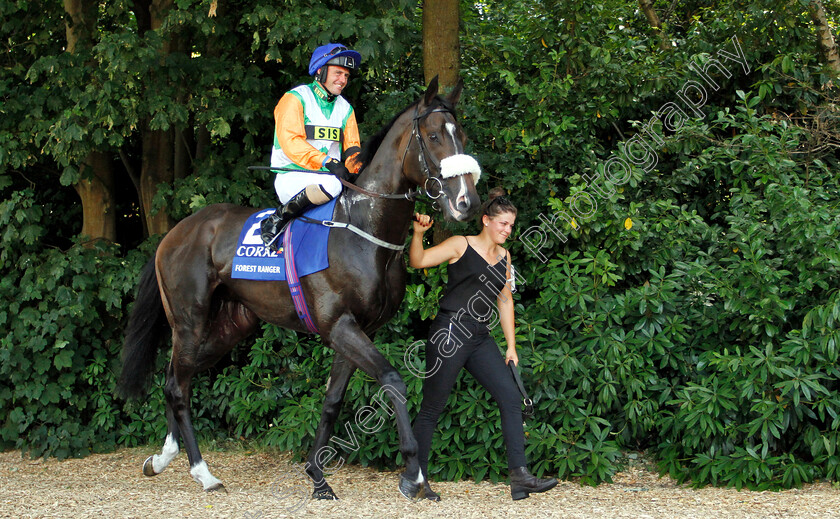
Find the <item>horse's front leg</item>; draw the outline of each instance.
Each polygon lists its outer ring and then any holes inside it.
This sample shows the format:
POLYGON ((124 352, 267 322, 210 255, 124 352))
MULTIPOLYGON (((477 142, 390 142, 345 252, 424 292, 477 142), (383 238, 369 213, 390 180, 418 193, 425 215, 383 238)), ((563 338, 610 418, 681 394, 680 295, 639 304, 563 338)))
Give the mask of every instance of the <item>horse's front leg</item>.
POLYGON ((317 429, 314 444, 305 467, 307 475, 312 479, 314 485, 313 498, 318 499, 338 499, 323 477, 323 469, 325 449, 329 440, 335 423, 339 414, 343 400, 350 378, 356 369, 341 353, 336 352, 333 361, 327 385, 320 423, 317 429))
POLYGON ((417 474, 415 481, 401 476, 399 489, 407 497, 422 497, 425 479, 419 467, 417 455, 418 445, 413 433, 406 405, 406 386, 399 373, 377 349, 371 340, 361 329, 353 317, 344 315, 337 321, 328 334, 329 342, 336 352, 344 356, 356 366, 375 379, 382 387, 382 392, 387 394, 391 402, 400 439, 400 450, 406 462, 406 474, 417 474))

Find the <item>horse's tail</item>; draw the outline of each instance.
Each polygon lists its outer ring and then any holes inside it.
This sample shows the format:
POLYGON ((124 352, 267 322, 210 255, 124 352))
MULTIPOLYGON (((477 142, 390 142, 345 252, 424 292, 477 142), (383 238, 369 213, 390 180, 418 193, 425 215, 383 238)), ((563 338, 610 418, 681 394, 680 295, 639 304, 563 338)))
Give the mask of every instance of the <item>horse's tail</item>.
POLYGON ((137 294, 127 327, 122 352, 122 369, 118 385, 118 392, 123 398, 138 400, 147 395, 155 366, 158 352, 164 343, 170 329, 161 298, 155 270, 154 255, 144 268, 138 286, 137 294))

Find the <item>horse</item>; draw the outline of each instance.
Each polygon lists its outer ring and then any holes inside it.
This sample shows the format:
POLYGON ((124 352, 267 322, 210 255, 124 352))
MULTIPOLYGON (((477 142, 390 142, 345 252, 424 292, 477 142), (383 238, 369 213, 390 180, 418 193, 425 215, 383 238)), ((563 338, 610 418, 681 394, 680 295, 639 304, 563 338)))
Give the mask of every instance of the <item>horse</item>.
MULTIPOLYGON (((447 95, 438 95, 438 80, 434 78, 420 98, 397 115, 365 145, 361 153, 362 167, 354 185, 348 183, 336 203, 334 221, 352 222, 381 242, 377 244, 345 230, 332 229, 328 241, 329 269, 300 278, 300 284, 322 342, 334 352, 320 420, 305 469, 314 484, 313 498, 338 499, 323 477, 323 449, 329 440, 351 376, 358 368, 378 382, 390 400, 399 435, 399 446, 408 474, 419 474, 417 481, 399 481, 400 492, 406 483, 409 497, 421 497, 425 480, 417 460, 417 444, 405 403, 406 386, 398 372, 377 349, 369 336, 393 317, 404 298, 407 270, 399 247, 384 248, 381 243, 405 244, 414 210, 414 195, 419 192, 433 193, 446 221, 465 221, 477 211, 480 203, 475 184, 481 171, 473 158, 464 154, 465 135, 454 111, 462 93, 462 81, 447 95), (446 165, 460 158, 468 159, 466 171, 447 170, 446 165)), ((171 332, 171 356, 166 369, 164 390, 166 406, 167 432, 161 452, 144 460, 143 473, 148 477, 161 473, 179 452, 179 439, 187 452, 191 477, 207 491, 225 491, 223 483, 212 475, 199 450, 190 416, 191 379, 196 373, 209 368, 241 341, 257 330, 261 320, 300 332, 309 333, 295 310, 287 282, 232 279, 232 261, 240 229, 255 209, 228 204, 213 204, 180 221, 165 236, 141 274, 135 301, 126 330, 118 390, 126 399, 141 399, 148 393, 158 352, 171 332)))

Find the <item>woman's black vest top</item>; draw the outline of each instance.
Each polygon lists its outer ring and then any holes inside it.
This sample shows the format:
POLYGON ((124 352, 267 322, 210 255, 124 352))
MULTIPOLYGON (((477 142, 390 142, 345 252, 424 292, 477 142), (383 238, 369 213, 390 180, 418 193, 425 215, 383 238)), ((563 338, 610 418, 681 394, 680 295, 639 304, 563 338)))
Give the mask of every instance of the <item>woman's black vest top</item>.
POLYGON ((465 314, 480 321, 485 321, 490 317, 496 302, 497 297, 504 287, 506 281, 507 257, 503 258, 491 266, 467 241, 467 247, 461 258, 456 263, 449 263, 447 267, 448 279, 446 290, 444 295, 440 302, 440 307, 443 312, 458 314, 463 310, 465 314))

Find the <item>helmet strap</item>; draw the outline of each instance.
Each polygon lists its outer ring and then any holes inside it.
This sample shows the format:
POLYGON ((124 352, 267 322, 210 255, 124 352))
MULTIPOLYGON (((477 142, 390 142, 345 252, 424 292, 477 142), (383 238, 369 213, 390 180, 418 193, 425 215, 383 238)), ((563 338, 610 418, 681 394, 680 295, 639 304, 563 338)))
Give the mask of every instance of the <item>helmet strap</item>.
POLYGON ((322 85, 324 85, 327 79, 329 65, 326 65, 326 64, 321 67, 320 68, 316 78, 322 85))
POLYGON ((328 90, 325 84, 327 77, 327 73, 326 71, 328 66, 324 65, 320 70, 320 71, 315 77, 316 81, 317 81, 320 88, 323 92, 319 92, 319 95, 321 95, 328 101, 326 102, 332 103, 337 97, 328 90))

